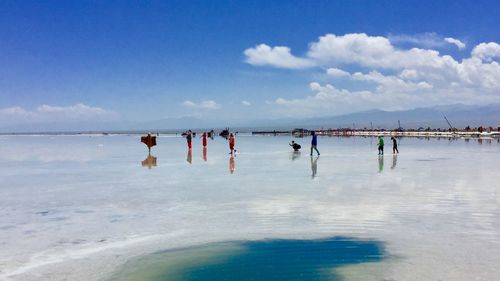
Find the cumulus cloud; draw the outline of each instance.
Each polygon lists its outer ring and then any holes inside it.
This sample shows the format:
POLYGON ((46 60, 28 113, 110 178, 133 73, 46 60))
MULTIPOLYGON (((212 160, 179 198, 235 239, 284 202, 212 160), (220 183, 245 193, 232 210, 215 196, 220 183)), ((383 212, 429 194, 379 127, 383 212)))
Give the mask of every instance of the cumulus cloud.
POLYGON ((445 41, 451 44, 453 44, 457 46, 460 50, 464 49, 466 46, 466 44, 459 40, 451 37, 446 37, 448 38, 444 38, 445 41))
POLYGON ((333 77, 346 77, 350 76, 350 73, 340 69, 336 68, 328 68, 327 70, 327 74, 333 77))
POLYGON ((101 118, 111 119, 115 118, 117 114, 115 112, 103 109, 99 107, 95 107, 83 104, 75 104, 77 105, 63 106, 42 105, 37 107, 33 110, 29 110, 18 106, 5 108, 0 109, 0 124, 19 123, 31 123, 54 122, 77 121, 85 121, 95 119, 103 119, 101 118))
MULTIPOLYGON (((498 62, 500 55, 500 44, 493 42, 480 44, 474 47, 470 56, 459 61, 434 49, 413 48, 405 49, 394 46, 389 38, 381 36, 370 36, 364 33, 354 33, 342 35, 328 34, 319 37, 317 41, 309 43, 309 50, 303 58, 293 57, 306 60, 312 65, 326 69, 327 77, 342 77, 345 89, 340 89, 329 83, 323 86, 315 82, 310 85, 315 94, 298 99, 277 98, 273 103, 288 108, 294 107, 294 114, 305 113, 303 114, 328 115, 348 111, 352 112, 366 108, 403 109, 436 104, 465 103, 473 104, 493 102, 500 102, 500 66, 498 62), (356 71, 352 74, 346 71, 344 67, 356 71), (324 112, 323 110, 334 110, 338 112, 324 112)), ((452 43, 461 48, 463 43, 456 39, 450 37, 440 40, 446 44, 452 43)))
POLYGON ((494 58, 500 58, 500 46, 499 44, 494 42, 489 42, 491 43, 482 43, 476 46, 472 51, 472 56, 488 62, 492 62, 494 58))
POLYGON ((246 62, 253 65, 267 65, 282 68, 289 68, 294 69, 311 67, 315 64, 312 61, 306 58, 298 58, 291 54, 290 48, 281 46, 271 47, 265 44, 260 44, 253 48, 249 48, 244 51, 246 58, 246 62))
POLYGON ((241 102, 244 106, 249 106, 252 104, 248 101, 244 100, 241 102))
POLYGON ((183 102, 182 105, 189 108, 193 108, 202 109, 213 110, 220 109, 221 107, 221 105, 212 100, 201 101, 200 103, 196 103, 189 100, 187 100, 183 102))

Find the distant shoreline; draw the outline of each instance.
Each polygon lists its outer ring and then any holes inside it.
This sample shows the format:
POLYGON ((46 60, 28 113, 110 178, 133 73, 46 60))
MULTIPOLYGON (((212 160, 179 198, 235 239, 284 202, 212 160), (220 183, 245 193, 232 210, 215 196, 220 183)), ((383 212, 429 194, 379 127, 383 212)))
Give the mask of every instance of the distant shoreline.
MULTIPOLYGON (((304 137, 309 136, 311 131, 315 131, 317 135, 322 136, 353 137, 374 137, 383 136, 406 137, 433 137, 456 138, 500 138, 500 131, 483 132, 475 131, 446 131, 433 129, 435 130, 348 130, 306 130, 302 131, 288 130, 247 131, 239 132, 240 134, 274 136, 281 135, 289 135, 295 137, 304 137)), ((0 133, 0 136, 109 136, 120 135, 139 136, 148 133, 171 136, 181 135, 182 131, 159 131, 159 132, 144 130, 146 131, 102 132, 45 132, 5 133, 0 133)), ((218 131, 215 135, 218 136, 218 131)))

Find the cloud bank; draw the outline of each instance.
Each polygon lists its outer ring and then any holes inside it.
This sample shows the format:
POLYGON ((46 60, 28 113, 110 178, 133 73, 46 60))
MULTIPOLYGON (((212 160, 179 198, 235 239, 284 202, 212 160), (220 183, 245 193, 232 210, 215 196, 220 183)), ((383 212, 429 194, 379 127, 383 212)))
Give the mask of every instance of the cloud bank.
POLYGON ((221 107, 221 105, 212 100, 200 101, 202 102, 196 103, 189 100, 187 100, 182 103, 183 107, 192 108, 209 110, 213 110, 220 109, 221 107))
POLYGON ((81 103, 76 105, 64 106, 41 105, 32 110, 29 110, 18 106, 5 108, 0 109, 0 123, 4 124, 9 123, 15 123, 34 122, 38 123, 43 122, 81 121, 102 118, 112 118, 116 117, 116 113, 112 111, 106 110, 98 107, 89 106, 81 103))
MULTIPOLYGON (((277 98, 274 103, 283 107, 282 114, 293 112, 293 116, 332 115, 376 108, 391 110, 455 103, 476 104, 494 102, 500 102, 500 44, 493 42, 479 44, 472 49, 470 56, 459 61, 449 55, 441 54, 438 50, 412 47, 406 49, 395 47, 389 38, 381 36, 372 36, 362 33, 353 33, 343 35, 327 34, 310 43, 307 53, 301 57, 293 56, 288 47, 279 47, 286 55, 279 56, 279 60, 269 58, 275 56, 276 49, 263 44, 246 50, 247 63, 259 66, 266 65, 271 67, 296 69, 315 67, 326 70, 327 81, 322 82, 312 81, 309 86, 313 94, 297 99, 277 98), (334 86, 341 81, 345 89, 334 86), (355 70, 352 74, 345 69, 355 70)), ((460 49, 465 48, 465 43, 448 36, 440 41, 455 45, 460 49)), ((412 38, 397 38, 401 40, 409 40, 412 38)))
POLYGON ((23 131, 28 128, 29 131, 37 131, 65 129, 76 126, 81 127, 93 126, 117 120, 118 116, 116 112, 98 107, 83 104, 79 103, 74 105, 65 106, 41 105, 33 109, 28 109, 17 106, 4 108, 0 108, 0 130, 17 131, 23 131))

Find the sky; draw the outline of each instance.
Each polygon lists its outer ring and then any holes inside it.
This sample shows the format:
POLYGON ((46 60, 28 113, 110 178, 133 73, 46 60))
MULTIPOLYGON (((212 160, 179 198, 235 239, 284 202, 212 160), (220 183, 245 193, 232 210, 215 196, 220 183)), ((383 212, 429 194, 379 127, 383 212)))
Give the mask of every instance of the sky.
POLYGON ((460 103, 467 104, 488 104, 500 102, 500 17, 500 2, 495 1, 14 1, 0 1, 0 130, 13 130, 55 128, 75 129, 102 124, 146 124, 150 121, 177 118, 194 118, 229 123, 292 117, 301 118, 338 115, 372 109, 395 110, 460 103))

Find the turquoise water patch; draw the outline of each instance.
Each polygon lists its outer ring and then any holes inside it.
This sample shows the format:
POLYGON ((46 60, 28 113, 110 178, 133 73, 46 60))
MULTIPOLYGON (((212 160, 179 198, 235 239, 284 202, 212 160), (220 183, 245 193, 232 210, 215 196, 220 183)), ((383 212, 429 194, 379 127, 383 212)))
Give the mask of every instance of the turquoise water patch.
POLYGON ((375 241, 363 241, 341 237, 329 238, 331 239, 313 240, 272 240, 241 242, 216 243, 205 246, 157 253, 127 263, 123 270, 116 275, 112 280, 141 281, 171 281, 175 280, 194 281, 236 280, 240 281, 261 280, 285 281, 302 280, 343 280, 342 276, 337 273, 335 269, 343 266, 377 262, 384 258, 383 243, 375 241))

